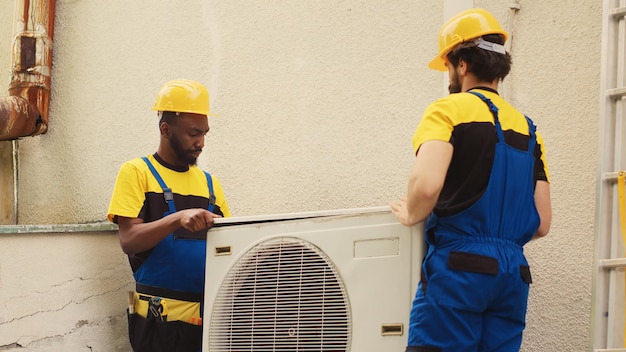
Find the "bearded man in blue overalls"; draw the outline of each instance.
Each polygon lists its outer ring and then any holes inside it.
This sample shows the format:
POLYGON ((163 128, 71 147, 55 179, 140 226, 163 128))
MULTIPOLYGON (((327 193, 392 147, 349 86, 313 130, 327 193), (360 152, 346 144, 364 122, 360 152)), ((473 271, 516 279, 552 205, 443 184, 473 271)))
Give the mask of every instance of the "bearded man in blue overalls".
POLYGON ((118 173, 107 216, 110 221, 118 224, 121 248, 128 256, 136 284, 136 291, 129 294, 128 318, 130 343, 134 352, 201 352, 207 232, 214 224, 214 218, 231 216, 219 179, 198 167, 197 159, 205 146, 205 138, 209 131, 208 116, 215 116, 210 109, 209 92, 202 83, 185 79, 177 79, 166 82, 158 92, 153 108, 157 112, 160 137, 158 149, 154 154, 132 159, 122 165, 118 173))
POLYGON ((511 58, 503 46, 508 36, 494 17, 484 9, 470 9, 455 16, 445 23, 439 34, 439 54, 428 64, 431 69, 449 72, 450 95, 436 101, 428 106, 414 134, 413 141, 416 158, 409 177, 407 197, 391 203, 392 211, 403 225, 411 226, 425 220, 425 232, 428 249, 422 264, 422 276, 411 310, 407 352, 519 352, 525 323, 528 294, 531 281, 530 269, 523 252, 523 244, 548 233, 551 220, 549 178, 543 141, 533 122, 498 95, 498 83, 510 72, 511 58))

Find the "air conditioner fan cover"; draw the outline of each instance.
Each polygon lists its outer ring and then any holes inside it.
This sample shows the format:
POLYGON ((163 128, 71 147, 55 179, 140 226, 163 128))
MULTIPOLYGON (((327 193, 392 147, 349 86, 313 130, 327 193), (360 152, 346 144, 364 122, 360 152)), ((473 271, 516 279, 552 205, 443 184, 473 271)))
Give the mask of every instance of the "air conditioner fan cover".
POLYGON ((299 352, 311 351, 324 352, 349 351, 351 332, 350 309, 345 287, 329 257, 318 247, 302 239, 291 237, 276 237, 258 243, 239 258, 224 277, 213 303, 210 322, 204 327, 209 329, 208 335, 209 351, 225 351, 282 351, 299 352))

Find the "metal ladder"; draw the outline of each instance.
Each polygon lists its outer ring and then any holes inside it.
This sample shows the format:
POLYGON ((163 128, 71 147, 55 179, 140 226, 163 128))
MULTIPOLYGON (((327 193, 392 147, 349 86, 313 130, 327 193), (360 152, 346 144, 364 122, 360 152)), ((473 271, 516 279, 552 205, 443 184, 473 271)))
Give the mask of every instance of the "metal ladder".
POLYGON ((600 113, 600 161, 597 185, 595 249, 591 333, 592 344, 591 351, 597 352, 606 351, 626 351, 625 324, 626 318, 626 234, 622 230, 626 219, 619 220, 626 212, 624 200, 620 201, 620 190, 618 179, 623 183, 626 170, 626 0, 604 0, 603 17, 600 113))

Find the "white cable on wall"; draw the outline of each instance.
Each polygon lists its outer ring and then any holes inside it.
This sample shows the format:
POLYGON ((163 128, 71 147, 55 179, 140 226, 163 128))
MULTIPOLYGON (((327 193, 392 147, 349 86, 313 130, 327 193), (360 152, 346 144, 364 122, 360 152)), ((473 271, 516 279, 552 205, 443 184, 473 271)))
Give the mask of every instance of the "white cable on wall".
POLYGON ((516 0, 516 1, 509 4, 509 13, 506 30, 509 35, 509 39, 508 40, 505 44, 506 51, 509 52, 511 51, 513 33, 512 35, 514 19, 518 11, 521 9, 520 4, 520 0, 516 0))
MULTIPOLYGON (((520 0, 515 0, 515 2, 511 2, 508 6, 509 8, 508 19, 505 30, 508 33, 509 37, 505 44, 505 48, 508 53, 512 55, 511 51, 512 51, 513 34, 514 20, 518 12, 521 8, 520 4, 520 0)), ((510 80, 508 80, 506 85, 504 84, 500 84, 498 89, 500 94, 508 100, 511 98, 505 95, 506 86, 510 85, 510 80)))

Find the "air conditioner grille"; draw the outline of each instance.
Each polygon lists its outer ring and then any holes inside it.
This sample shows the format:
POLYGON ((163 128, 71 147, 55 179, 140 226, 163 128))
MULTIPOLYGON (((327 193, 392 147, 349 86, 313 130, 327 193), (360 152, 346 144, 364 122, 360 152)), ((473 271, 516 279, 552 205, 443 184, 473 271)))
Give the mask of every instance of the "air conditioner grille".
POLYGON ((251 249, 239 259, 224 278, 213 304, 209 329, 209 352, 252 351, 256 352, 277 351, 304 352, 308 351, 327 352, 348 351, 350 334, 349 308, 344 287, 330 259, 317 247, 306 241, 290 237, 281 237, 262 242, 251 249))

